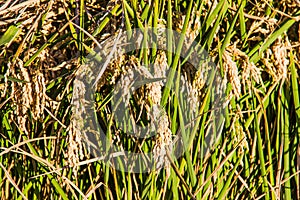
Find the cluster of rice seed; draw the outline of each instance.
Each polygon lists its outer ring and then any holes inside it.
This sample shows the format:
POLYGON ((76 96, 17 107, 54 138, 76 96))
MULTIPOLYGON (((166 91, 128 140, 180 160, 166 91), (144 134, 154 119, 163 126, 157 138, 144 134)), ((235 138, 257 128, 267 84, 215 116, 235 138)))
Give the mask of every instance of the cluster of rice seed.
POLYGON ((131 91, 133 86, 134 78, 134 73, 133 69, 128 69, 126 73, 122 74, 120 80, 119 79, 116 91, 118 91, 122 93, 122 100, 125 104, 127 106, 129 105, 129 101, 131 96, 131 91))
POLYGON ((268 37, 270 33, 272 33, 276 28, 277 19, 273 18, 265 17, 261 17, 261 20, 255 20, 251 25, 249 29, 249 34, 248 32, 249 37, 249 41, 260 41, 262 40, 262 36, 264 37, 268 37), (250 35, 254 35, 255 36, 251 36, 250 38, 250 35))
MULTIPOLYGON (((242 154, 244 150, 249 150, 249 144, 246 139, 247 137, 245 132, 244 131, 243 127, 240 122, 239 120, 243 118, 243 116, 240 111, 239 113, 238 111, 237 115, 234 116, 232 124, 229 131, 233 133, 231 135, 233 144, 237 144, 240 143, 240 147, 238 150, 238 152, 242 154)), ((239 106, 238 105, 238 110, 240 110, 239 106)))
MULTIPOLYGON (((167 168, 167 173, 169 170, 169 161, 167 157, 166 152, 172 150, 172 133, 169 127, 169 119, 165 111, 159 107, 162 98, 162 94, 163 80, 157 81, 146 84, 145 91, 145 97, 144 102, 145 108, 147 112, 148 118, 151 119, 155 127, 156 134, 155 139, 155 144, 153 150, 154 159, 156 166, 156 170, 164 166, 167 168)), ((158 51, 154 64, 153 75, 148 71, 145 67, 141 66, 137 69, 141 75, 148 79, 155 78, 165 78, 168 67, 166 55, 164 51, 158 51)))
POLYGON ((164 110, 160 110, 159 106, 162 96, 163 81, 158 81, 147 83, 144 87, 136 88, 132 88, 135 78, 139 77, 143 77, 143 79, 161 78, 165 78, 168 67, 166 55, 164 51, 158 51, 154 65, 153 74, 151 74, 147 68, 140 65, 138 59, 134 56, 129 57, 124 55, 112 62, 106 70, 105 74, 110 74, 111 76, 109 80, 102 79, 98 86, 102 86, 105 84, 110 84, 115 85, 117 81, 116 91, 121 90, 124 104, 128 104, 131 93, 136 100, 139 106, 143 105, 147 112, 147 116, 155 125, 156 136, 155 139, 155 144, 153 149, 154 159, 156 164, 156 168, 161 168, 165 164, 167 167, 169 162, 166 156, 167 149, 171 150, 172 144, 172 134, 169 128, 169 120, 167 115, 164 110), (133 89, 136 91, 129 91, 133 89))
POLYGON ((207 77, 211 68, 208 64, 207 62, 206 62, 201 65, 198 70, 193 66, 190 64, 185 64, 183 70, 181 78, 182 86, 181 93, 182 93, 186 92, 184 91, 185 89, 188 96, 187 95, 187 100, 189 104, 188 106, 192 112, 193 113, 197 112, 199 108, 200 104, 201 101, 200 101, 203 96, 203 89, 206 85, 207 77))
MULTIPOLYGON (((133 95, 138 102, 139 106, 144 105, 147 112, 148 119, 151 119, 156 126, 155 129, 156 132, 155 143, 153 150, 155 163, 157 168, 161 168, 165 164, 167 167, 169 162, 166 156, 167 149, 171 150, 172 144, 172 134, 169 128, 169 120, 167 115, 164 111, 159 109, 159 105, 162 97, 162 91, 163 81, 154 81, 156 82, 147 83, 144 88, 142 87, 134 91, 133 95)), ((158 51, 156 59, 154 63, 154 74, 151 74, 146 67, 140 65, 137 58, 131 56, 131 61, 129 64, 131 68, 127 69, 126 74, 123 72, 119 81, 120 85, 122 86, 123 94, 126 95, 124 101, 128 103, 130 98, 129 94, 134 78, 133 69, 141 76, 145 79, 157 78, 161 78, 166 77, 166 72, 168 67, 166 55, 164 51, 158 51)))
POLYGON ((232 55, 229 51, 225 50, 222 57, 223 57, 223 65, 225 74, 224 79, 225 79, 230 83, 232 87, 232 91, 231 91, 238 99, 241 93, 241 86, 240 79, 238 73, 238 68, 236 62, 233 60, 232 55))
MULTIPOLYGON (((86 104, 89 102, 86 102, 85 97, 86 91, 86 87, 83 81, 80 79, 85 77, 80 77, 76 76, 78 77, 74 81, 73 86, 72 109, 72 114, 71 118, 70 123, 67 129, 68 135, 67 141, 68 145, 66 156, 68 165, 73 168, 72 172, 75 177, 77 177, 78 167, 78 162, 83 159, 84 156, 82 140, 85 134, 84 131, 87 131, 88 127, 85 127, 85 123, 84 120, 86 115, 87 117, 86 104)), ((83 73, 84 70, 89 70, 88 66, 82 65, 77 72, 77 74, 89 74, 87 73, 83 73)))
POLYGON ((287 71, 289 63, 288 56, 288 52, 287 50, 292 46, 289 42, 287 35, 285 43, 282 39, 282 37, 278 37, 278 38, 275 43, 270 49, 266 50, 263 60, 264 63, 267 68, 267 72, 271 75, 274 81, 280 80, 281 79, 285 79, 287 76, 287 71))
POLYGON ((125 74, 132 66, 130 66, 130 60, 132 64, 133 63, 138 59, 133 56, 129 57, 125 55, 121 55, 116 59, 112 60, 106 69, 104 73, 101 77, 97 83, 97 88, 100 89, 105 85, 115 85, 117 81, 123 73, 124 76, 125 74))
MULTIPOLYGON (((210 69, 205 63, 198 69, 202 69, 197 71, 195 67, 189 64, 185 64, 185 68, 183 68, 183 76, 181 76, 181 81, 185 86, 181 86, 182 90, 187 90, 189 106, 194 113, 198 107, 199 108, 200 101, 200 96, 202 95, 201 91, 205 85, 206 77, 204 77, 205 71, 210 69)), ((193 8, 191 16, 196 16, 189 21, 186 35, 185 40, 185 44, 183 48, 183 53, 187 50, 186 48, 190 46, 198 34, 201 27, 200 17, 200 13, 193 8)), ((175 28, 181 32, 186 16, 181 14, 175 16, 174 23, 175 28)), ((198 56, 196 51, 193 51, 190 57, 195 60, 198 56)), ((210 4, 211 7, 211 2, 205 2, 210 4)), ((196 63, 200 61, 197 59, 196 63)))
POLYGON ((198 96, 198 91, 196 87, 193 87, 197 85, 192 85, 193 77, 190 76, 195 73, 193 69, 191 73, 190 69, 192 69, 187 67, 183 72, 183 76, 181 76, 181 81, 183 84, 183 86, 181 88, 181 93, 184 94, 188 94, 187 101, 188 101, 188 105, 194 112, 199 105, 198 96))
MULTIPOLYGON (((154 106, 155 104, 159 105, 162 97, 162 92, 161 94, 163 83, 163 81, 155 81, 157 82, 150 83, 146 85, 146 93, 147 99, 149 99, 153 104, 154 106)), ((157 54, 157 56, 154 63, 154 74, 153 78, 164 78, 166 77, 166 73, 168 68, 167 59, 166 55, 164 51, 158 51, 157 54)))
MULTIPOLYGON (((201 27, 200 16, 200 12, 194 9, 193 8, 191 16, 194 16, 194 18, 190 20, 189 21, 187 30, 185 36, 185 40, 183 48, 183 52, 184 51, 188 50, 184 48, 188 47, 192 44, 199 33, 201 27)), ((181 13, 175 13, 175 15, 173 19, 173 23, 175 28, 179 33, 183 31, 182 30, 186 16, 181 13)))
POLYGON ((76 115, 71 117, 71 121, 69 127, 68 125, 67 133, 68 131, 68 136, 67 143, 68 141, 68 146, 66 154, 67 159, 67 163, 69 167, 72 167, 72 172, 75 177, 77 177, 78 167, 78 165, 79 161, 83 159, 84 155, 82 141, 82 134, 80 130, 80 126, 84 125, 83 124, 82 120, 79 118, 78 119, 78 115, 76 115))
MULTIPOLYGON (((28 112, 30 112, 33 119, 36 120, 43 119, 45 105, 46 103, 46 85, 44 76, 39 70, 29 69, 23 66, 23 62, 19 59, 16 59, 16 62, 13 63, 9 62, 8 65, 8 69, 4 77, 12 76, 20 80, 26 81, 24 83, 12 81, 11 86, 13 101, 16 107, 15 112, 15 116, 18 124, 21 130, 28 133, 28 127, 26 127, 26 123, 28 118, 28 112), (16 69, 20 69, 20 71, 16 71, 16 69)), ((8 83, 6 79, 5 88, 5 92, 9 87, 8 83)))
POLYGON ((240 50, 236 47, 237 42, 227 48, 228 52, 226 53, 230 53, 230 56, 235 58, 239 64, 242 70, 241 74, 242 86, 243 84, 245 91, 246 89, 247 88, 251 95, 252 91, 251 82, 252 81, 254 80, 257 84, 263 83, 261 76, 261 69, 255 66, 253 62, 250 62, 249 56, 245 53, 240 50))
MULTIPOLYGON (((168 167, 169 161, 166 155, 166 151, 172 151, 172 147, 173 143, 172 138, 172 133, 169 127, 169 120, 167 115, 164 110, 159 110, 159 104, 161 100, 162 81, 147 84, 147 90, 148 98, 152 103, 152 110, 150 110, 150 104, 146 105, 149 114, 156 123, 156 133, 155 145, 153 150, 156 167, 160 168, 164 166, 168 167)), ((201 95, 201 91, 205 85, 206 78, 205 71, 210 69, 206 65, 204 71, 201 67, 201 70, 196 70, 195 67, 189 64, 185 64, 183 71, 183 76, 181 76, 181 81, 183 84, 181 87, 188 94, 188 98, 189 108, 191 108, 191 113, 194 113, 199 107, 199 99, 201 95)), ((166 77, 167 65, 167 59, 164 51, 160 51, 155 61, 154 68, 154 77, 157 78, 162 77, 166 77)), ((184 91, 180 92, 184 93, 184 91)))
POLYGON ((153 107, 152 105, 152 111, 153 119, 156 125, 156 131, 157 133, 155 139, 155 145, 153 149, 154 159, 156 166, 155 164, 156 169, 158 169, 165 166, 167 169, 169 165, 169 160, 167 156, 167 151, 171 152, 172 150, 172 133, 170 129, 169 128, 169 120, 167 114, 163 109, 159 109, 158 105, 154 105, 153 107))

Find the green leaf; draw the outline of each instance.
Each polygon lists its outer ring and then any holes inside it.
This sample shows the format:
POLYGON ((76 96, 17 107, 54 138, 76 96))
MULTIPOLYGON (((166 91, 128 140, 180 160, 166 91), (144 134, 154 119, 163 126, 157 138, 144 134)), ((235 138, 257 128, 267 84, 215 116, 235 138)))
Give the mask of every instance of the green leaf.
MULTIPOLYGON (((29 83, 27 81, 19 79, 9 76, 8 75, 7 79, 14 82, 29 83)), ((6 77, 4 75, 0 74, 0 79, 4 79, 6 77)))
POLYGON ((4 45, 11 42, 12 41, 17 37, 20 32, 20 27, 15 25, 11 25, 0 39, 0 46, 4 45))

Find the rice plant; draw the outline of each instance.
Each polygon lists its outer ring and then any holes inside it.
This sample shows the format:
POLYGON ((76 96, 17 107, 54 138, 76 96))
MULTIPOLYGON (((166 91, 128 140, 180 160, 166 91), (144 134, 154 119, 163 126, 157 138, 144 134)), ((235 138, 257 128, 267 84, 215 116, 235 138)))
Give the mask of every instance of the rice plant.
POLYGON ((300 99, 299 95, 300 41, 300 2, 296 0, 273 1, 261 0, 252 1, 240 0, 172 0, 137 1, 133 0, 107 1, 18 0, 0 1, 0 149, 0 199, 300 199, 300 99), (141 154, 140 162, 133 171, 127 164, 131 162, 129 154, 121 157, 118 152, 125 151, 141 154), (140 46, 129 46, 136 43, 136 29, 141 32, 140 46), (95 108, 89 119, 83 104, 95 108), (98 66, 96 74, 91 75, 87 64, 98 66), (106 140, 99 139, 99 127, 104 134, 106 140), (92 98, 86 95, 91 88, 95 89, 92 98), (152 161, 153 165, 147 168, 143 163, 152 161), (125 44, 132 49, 124 53, 125 44), (195 60, 197 67, 193 67, 190 60, 195 60), (178 155, 174 155, 174 149, 179 148, 178 155), (148 127, 150 132, 140 132, 148 127), (93 102, 87 102, 86 98, 91 98, 93 102), (126 111, 119 105, 126 105, 126 111), (103 157, 98 152, 106 152, 103 157))

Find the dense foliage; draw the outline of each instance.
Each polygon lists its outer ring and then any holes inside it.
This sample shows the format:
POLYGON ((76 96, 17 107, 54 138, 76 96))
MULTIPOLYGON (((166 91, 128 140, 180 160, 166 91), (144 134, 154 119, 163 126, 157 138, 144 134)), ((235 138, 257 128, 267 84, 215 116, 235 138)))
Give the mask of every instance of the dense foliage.
MULTIPOLYGON (((0 135, 0 199, 223 199, 300 199, 300 99, 299 95, 300 41, 300 2, 295 0, 272 1, 268 0, 202 0, 168 0, 139 1, 133 0, 107 1, 91 0, 65 1, 61 0, 9 0, 0 2, 0 135), (180 131, 185 133, 189 141, 188 150, 175 161, 165 156, 165 162, 171 162, 169 167, 147 173, 134 173, 118 171, 91 156, 82 141, 82 136, 72 121, 75 111, 71 109, 76 74, 84 64, 86 57, 97 47, 96 40, 101 44, 121 31, 139 28, 143 30, 148 27, 163 27, 175 30, 187 36, 206 50, 222 76, 226 97, 223 128, 217 141, 207 153, 203 153, 204 139, 209 132, 208 125, 213 108, 209 101, 213 88, 200 86, 201 81, 196 71, 189 71, 187 65, 182 64, 184 59, 158 49, 140 50, 111 61, 99 82, 95 102, 99 122, 112 140, 130 149, 140 148, 159 149, 180 131), (142 62, 172 67, 178 72, 193 77, 187 80, 198 98, 188 101, 198 103, 200 108, 191 125, 183 123, 182 117, 186 111, 173 92, 152 82, 147 84, 131 97, 132 119, 145 124, 149 119, 149 109, 156 104, 163 104, 164 129, 151 139, 137 140, 123 134, 119 124, 113 123, 110 98, 114 83, 142 62), (157 143, 161 138, 165 138, 162 143, 157 143)), ((175 77, 167 77, 175 83, 179 83, 175 77)))

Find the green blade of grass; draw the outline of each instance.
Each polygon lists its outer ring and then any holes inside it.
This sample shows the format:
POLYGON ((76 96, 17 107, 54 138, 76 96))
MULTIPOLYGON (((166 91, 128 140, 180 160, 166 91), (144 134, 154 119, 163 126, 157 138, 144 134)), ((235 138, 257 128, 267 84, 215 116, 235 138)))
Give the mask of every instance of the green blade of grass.
POLYGON ((11 42, 18 36, 21 31, 21 30, 20 26, 16 25, 11 25, 2 36, 0 39, 0 46, 4 45, 11 42))
MULTIPOLYGON (((265 199, 269 199, 270 198, 269 193, 269 189, 268 185, 267 174, 265 166, 265 162, 263 146, 262 138, 260 128, 260 118, 259 120, 258 115, 255 111, 254 116, 255 119, 254 124, 255 128, 255 132, 257 136, 257 143, 259 158, 260 162, 260 166, 261 174, 263 181, 263 186, 262 191, 263 191, 265 195, 265 199)), ((253 98, 253 106, 255 109, 256 105, 256 99, 253 98)), ((259 95, 257 94, 256 94, 257 96, 259 95)))
MULTIPOLYGON (((257 63, 261 57, 263 52, 268 48, 269 48, 272 43, 281 35, 289 29, 296 21, 295 19, 289 19, 281 25, 279 26, 280 28, 271 34, 267 39, 262 45, 260 44, 257 45, 256 48, 258 47, 259 49, 255 51, 251 51, 248 56, 251 57, 250 60, 250 62, 257 63)), ((300 11, 299 11, 294 15, 296 16, 300 15, 300 11)))
POLYGON ((227 180, 226 181, 225 185, 223 186, 221 191, 217 199, 220 200, 225 199, 226 193, 228 193, 230 185, 232 184, 232 179, 236 171, 238 166, 239 166, 241 161, 243 157, 244 156, 240 156, 238 161, 236 163, 234 167, 231 171, 229 175, 227 180))
POLYGON ((169 96, 176 70, 180 57, 181 50, 183 46, 185 35, 187 30, 190 17, 193 3, 193 1, 190 1, 189 4, 187 11, 186 17, 184 23, 180 37, 176 50, 174 58, 172 62, 170 73, 169 73, 167 81, 165 88, 163 92, 161 104, 164 108, 165 107, 169 96))
POLYGON ((285 89, 286 84, 283 84, 282 87, 283 90, 281 94, 281 101, 283 105, 282 107, 281 118, 281 131, 283 135, 284 141, 283 147, 284 151, 284 159, 283 157, 284 165, 284 178, 288 180, 284 183, 284 195, 286 200, 291 200, 292 198, 291 187, 290 178, 289 180, 290 174, 290 160, 291 162, 290 153, 290 147, 291 143, 290 134, 290 127, 289 120, 290 122, 289 109, 289 103, 290 97, 288 93, 289 91, 285 89))

